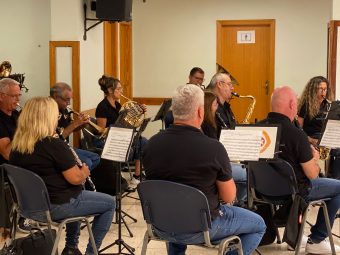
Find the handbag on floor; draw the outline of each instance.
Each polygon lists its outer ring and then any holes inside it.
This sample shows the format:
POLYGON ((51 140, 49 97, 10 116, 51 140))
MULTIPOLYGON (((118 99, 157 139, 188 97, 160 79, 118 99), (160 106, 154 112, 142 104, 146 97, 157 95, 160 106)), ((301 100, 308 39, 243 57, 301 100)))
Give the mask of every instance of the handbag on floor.
POLYGON ((34 229, 34 233, 33 231, 27 236, 20 238, 14 240, 11 245, 7 246, 5 243, 4 247, 0 250, 0 255, 50 255, 52 251, 53 246, 56 235, 56 230, 49 231, 48 229, 42 230, 38 229, 34 229))

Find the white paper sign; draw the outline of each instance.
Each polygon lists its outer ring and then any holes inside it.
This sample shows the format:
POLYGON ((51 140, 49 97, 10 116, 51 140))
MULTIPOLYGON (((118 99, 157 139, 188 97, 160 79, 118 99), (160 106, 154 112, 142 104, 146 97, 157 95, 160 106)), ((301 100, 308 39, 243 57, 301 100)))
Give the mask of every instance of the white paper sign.
POLYGON ((134 130, 125 128, 111 127, 108 134, 102 154, 101 158, 110 160, 118 162, 125 162, 126 158, 132 138, 133 131, 134 130))
POLYGON ((220 141, 223 145, 227 151, 230 161, 245 161, 250 160, 255 161, 259 159, 261 143, 262 132, 259 130, 221 130, 220 141))
POLYGON ((255 42, 255 30, 250 30, 252 31, 237 31, 237 43, 240 44, 254 44, 255 42))
POLYGON ((340 120, 330 120, 330 118, 327 122, 327 124, 320 143, 320 146, 331 148, 340 148, 340 120))

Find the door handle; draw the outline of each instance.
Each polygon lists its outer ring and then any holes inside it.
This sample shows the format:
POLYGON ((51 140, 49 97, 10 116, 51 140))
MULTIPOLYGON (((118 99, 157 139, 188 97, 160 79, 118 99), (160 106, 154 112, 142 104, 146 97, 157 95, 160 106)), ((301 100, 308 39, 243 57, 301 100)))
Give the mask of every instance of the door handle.
POLYGON ((269 93, 269 82, 270 81, 266 80, 265 85, 265 92, 267 96, 269 93))

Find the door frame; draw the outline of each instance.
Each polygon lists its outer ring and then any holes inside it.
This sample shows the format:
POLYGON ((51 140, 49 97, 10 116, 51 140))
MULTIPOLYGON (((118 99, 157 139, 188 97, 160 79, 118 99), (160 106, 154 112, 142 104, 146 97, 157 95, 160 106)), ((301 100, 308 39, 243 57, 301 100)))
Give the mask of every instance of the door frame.
MULTIPOLYGON (((217 20, 216 23, 217 30, 216 31, 216 67, 222 62, 221 57, 222 45, 221 41, 222 33, 222 28, 226 26, 268 26, 270 31, 270 35, 269 64, 269 75, 268 79, 269 83, 269 89, 268 93, 270 96, 273 91, 275 86, 274 81, 275 83, 275 19, 264 19, 260 20, 217 20)), ((270 99, 267 103, 270 110, 270 99)))

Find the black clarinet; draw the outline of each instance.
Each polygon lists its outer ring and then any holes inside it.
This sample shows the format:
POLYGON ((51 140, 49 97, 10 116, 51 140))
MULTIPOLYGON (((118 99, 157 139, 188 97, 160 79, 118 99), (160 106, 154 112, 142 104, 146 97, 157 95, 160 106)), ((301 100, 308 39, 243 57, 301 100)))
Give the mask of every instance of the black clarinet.
MULTIPOLYGON (((77 166, 80 168, 84 165, 83 164, 79 157, 75 151, 70 145, 66 139, 60 134, 60 128, 57 128, 57 133, 58 135, 68 146, 76 161, 77 166)), ((95 185, 92 180, 90 176, 89 175, 86 179, 86 181, 93 191, 96 192, 96 188, 95 185)), ((85 186, 84 184, 83 186, 85 186)))
POLYGON ((223 128, 228 128, 228 127, 221 116, 219 112, 216 112, 215 114, 217 118, 220 122, 223 128))

